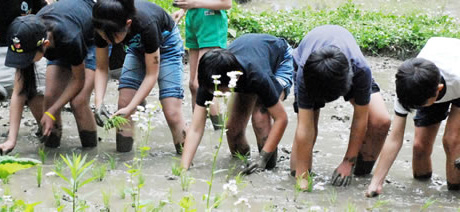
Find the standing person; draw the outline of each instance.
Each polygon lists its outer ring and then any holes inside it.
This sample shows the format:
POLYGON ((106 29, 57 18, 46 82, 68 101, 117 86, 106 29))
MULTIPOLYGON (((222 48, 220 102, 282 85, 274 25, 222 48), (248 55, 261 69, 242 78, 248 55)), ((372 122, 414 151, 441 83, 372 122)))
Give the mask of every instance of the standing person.
MULTIPOLYGON (((189 51, 190 77, 189 86, 192 96, 192 110, 195 105, 198 86, 198 80, 197 75, 198 63, 201 57, 208 51, 217 48, 227 48, 227 39, 228 23, 226 10, 230 9, 232 5, 232 0, 219 0, 215 1, 209 0, 200 0, 196 1, 190 0, 175 0, 173 4, 181 9, 172 15, 177 24, 186 12, 185 29, 186 40, 185 44, 189 51)), ((215 130, 219 130, 221 121, 219 117, 218 105, 210 105, 210 118, 215 130)))
POLYGON ((448 190, 460 190, 460 170, 455 168, 455 160, 460 157, 460 68, 458 68, 460 39, 436 37, 430 38, 417 57, 405 61, 398 69, 396 76, 396 90, 397 98, 394 105, 395 115, 392 129, 380 155, 376 170, 366 193, 367 197, 373 197, 382 193, 384 179, 402 146, 406 124, 407 116, 411 109, 417 109, 414 118, 415 131, 414 136, 412 168, 414 178, 419 180, 430 179, 432 175, 432 169, 431 154, 433 150, 433 145, 442 121, 447 118, 445 130, 442 140, 446 156, 446 164, 447 186, 448 190))
POLYGON ((354 111, 348 147, 343 160, 333 174, 332 179, 332 184, 338 186, 347 186, 351 181, 353 172, 357 175, 362 175, 370 173, 379 153, 389 129, 390 119, 377 84, 373 81, 371 71, 352 34, 342 27, 333 25, 324 25, 316 28, 309 32, 294 51, 293 55, 297 68, 295 109, 298 113, 298 119, 291 160, 291 169, 296 177, 302 177, 301 189, 308 189, 307 176, 310 172, 312 167, 312 152, 318 132, 318 124, 320 109, 325 106, 325 103, 330 102, 342 96, 353 105, 354 111))
POLYGON ((25 64, 31 64, 44 56, 49 60, 46 72, 46 86, 44 102, 44 113, 41 119, 41 123, 45 140, 45 146, 55 148, 59 146, 62 132, 60 113, 62 107, 69 101, 76 121, 81 141, 83 147, 95 147, 97 143, 96 125, 89 104, 90 96, 93 88, 95 64, 93 40, 93 31, 91 21, 91 12, 94 2, 90 0, 61 0, 45 7, 35 15, 16 18, 17 23, 10 28, 12 31, 11 38, 13 45, 9 48, 5 63, 9 66, 20 68, 25 64))
POLYGON ((230 116, 227 122, 227 139, 232 155, 238 154, 247 155, 251 152, 245 134, 248 121, 252 114, 252 122, 260 154, 256 161, 243 172, 249 174, 256 170, 275 168, 277 158, 277 146, 280 141, 288 122, 287 115, 281 102, 288 94, 292 83, 293 67, 292 50, 288 43, 283 39, 264 34, 247 34, 240 37, 230 44, 228 50, 222 49, 216 49, 209 51, 202 56, 198 69, 198 79, 199 85, 196 103, 191 125, 188 131, 181 163, 182 168, 188 169, 191 163, 203 135, 207 111, 204 103, 213 99, 214 84, 211 75, 220 75, 221 86, 217 87, 222 91, 228 91, 229 77, 226 73, 238 70, 242 73, 237 82, 234 95, 230 101, 230 116))
MULTIPOLYGON (((122 115, 128 118, 135 112, 136 108, 148 95, 158 80, 160 91, 159 97, 164 114, 172 134, 176 151, 180 153, 185 138, 185 122, 183 118, 182 109, 183 90, 182 85, 183 66, 182 59, 184 50, 179 31, 172 18, 160 7, 153 3, 139 0, 99 0, 93 8, 93 22, 97 33, 96 42, 97 48, 96 52, 97 64, 95 88, 96 94, 95 98, 96 110, 95 116, 99 126, 103 125, 105 119, 109 117, 104 105, 103 101, 107 85, 108 73, 108 44, 115 44, 122 43, 126 45, 127 52, 119 81, 119 88, 118 111, 113 115, 122 115)), ((133 145, 133 129, 132 125, 117 130, 116 139, 116 149, 120 152, 130 152, 133 145)))
POLYGON ((28 105, 38 124, 43 113, 43 99, 45 80, 45 60, 40 61, 36 68, 31 64, 20 69, 17 69, 5 66, 4 62, 9 44, 7 43, 11 42, 11 38, 8 39, 7 32, 8 27, 13 20, 17 17, 32 14, 36 14, 47 3, 43 0, 26 0, 22 1, 12 0, 7 0, 2 2, 2 6, 0 9, 0 14, 4 14, 0 18, 0 59, 2 62, 0 65, 0 101, 4 101, 11 97, 10 108, 10 123, 7 140, 0 145, 0 155, 9 153, 13 150, 16 144, 20 121, 24 105, 28 105), (25 80, 29 83, 24 83, 25 80))

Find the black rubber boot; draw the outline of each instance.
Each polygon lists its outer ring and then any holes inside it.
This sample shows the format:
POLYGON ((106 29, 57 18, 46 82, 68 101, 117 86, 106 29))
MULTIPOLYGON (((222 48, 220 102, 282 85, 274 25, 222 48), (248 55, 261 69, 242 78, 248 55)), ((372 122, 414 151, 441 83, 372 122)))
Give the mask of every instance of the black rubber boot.
POLYGON ((43 136, 42 140, 44 141, 44 145, 47 147, 52 148, 56 148, 60 146, 60 143, 62 134, 62 130, 61 126, 55 125, 49 136, 43 136))
POLYGON ((428 180, 432 177, 432 172, 429 172, 429 173, 421 175, 418 175, 414 173, 414 176, 413 176, 415 179, 423 181, 428 180))
POLYGON ((223 126, 223 119, 222 115, 210 115, 210 119, 213 125, 214 129, 214 130, 218 131, 216 130, 221 130, 223 126))
POLYGON ((82 146, 82 147, 86 148, 90 148, 98 146, 97 145, 97 132, 95 131, 90 131, 82 130, 84 131, 80 131, 79 134, 82 146))
POLYGON ((357 176, 362 176, 370 174, 376 161, 364 161, 362 156, 361 153, 359 153, 357 159, 356 166, 355 164, 354 174, 357 176))
POLYGON ((122 135, 117 133, 116 136, 116 150, 119 152, 129 152, 132 150, 133 144, 133 138, 131 137, 126 137, 122 135))
POLYGON ((273 154, 267 163, 266 167, 265 168, 269 170, 272 169, 276 166, 277 160, 277 155, 278 149, 276 148, 273 154))

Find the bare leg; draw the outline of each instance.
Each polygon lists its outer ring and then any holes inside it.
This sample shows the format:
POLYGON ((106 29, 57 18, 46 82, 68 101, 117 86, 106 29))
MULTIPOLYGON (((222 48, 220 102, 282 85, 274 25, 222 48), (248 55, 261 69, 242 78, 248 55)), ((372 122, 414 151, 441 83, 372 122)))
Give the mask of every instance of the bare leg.
POLYGON ((183 117, 182 108, 182 99, 181 99, 171 97, 160 100, 163 108, 163 112, 167 121, 169 127, 171 131, 177 154, 181 154, 183 145, 185 140, 186 131, 185 130, 185 122, 183 117))
POLYGON ((245 134, 246 129, 249 118, 253 110, 257 97, 254 95, 249 94, 235 93, 230 101, 229 108, 230 116, 227 122, 227 128, 228 130, 227 135, 227 139, 231 154, 234 155, 238 153, 245 155, 250 155, 250 147, 248 144, 245 134))
MULTIPOLYGON (((119 152, 129 152, 132 150, 134 139, 133 141, 134 128, 133 121, 132 123, 131 117, 124 117, 128 119, 129 119, 130 123, 126 125, 124 125, 121 129, 117 129, 116 136, 116 150, 119 152)), ((131 101, 136 92, 136 90, 135 89, 127 88, 123 88, 119 90, 118 109, 120 109, 126 107, 131 101)))
POLYGON ((373 166, 379 155, 384 143, 390 127, 391 123, 390 117, 382 97, 380 93, 375 93, 371 95, 371 100, 369 104, 369 110, 368 127, 365 139, 358 155, 358 158, 354 172, 355 175, 364 175, 369 174, 372 170, 373 166))
POLYGON ((460 157, 460 108, 452 105, 448 120, 446 125, 445 132, 443 138, 443 144, 446 155, 446 172, 447 178, 448 190, 460 190, 460 170, 456 168, 454 163, 456 159, 460 157))
POLYGON ((431 178, 432 172, 431 154, 433 149, 433 145, 439 128, 441 123, 437 123, 432 125, 424 127, 415 127, 415 134, 413 150, 413 157, 412 162, 413 174, 414 178, 419 179, 427 179, 431 178))
POLYGON ((70 103, 77 125, 81 141, 83 147, 93 147, 97 146, 97 136, 96 125, 95 120, 93 114, 89 105, 90 98, 94 87, 94 78, 95 74, 93 70, 85 69, 85 80, 84 85, 81 91, 72 99, 70 103))

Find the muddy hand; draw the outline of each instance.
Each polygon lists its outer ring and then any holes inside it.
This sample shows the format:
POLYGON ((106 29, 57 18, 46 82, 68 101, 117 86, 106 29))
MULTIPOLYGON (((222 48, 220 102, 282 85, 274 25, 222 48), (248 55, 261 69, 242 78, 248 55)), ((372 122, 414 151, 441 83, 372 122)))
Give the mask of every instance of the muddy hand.
POLYGON ((95 119, 98 126, 103 127, 106 120, 109 119, 110 115, 108 111, 107 110, 106 106, 104 104, 100 104, 102 105, 98 108, 96 110, 94 114, 95 119))
POLYGON ((13 143, 13 145, 9 144, 13 142, 7 140, 5 143, 0 144, 0 156, 5 155, 6 155, 11 152, 14 148, 15 147, 15 143, 13 143))
POLYGON ((243 170, 242 173, 243 174, 248 175, 253 173, 257 171, 261 171, 264 170, 267 164, 267 163, 273 155, 275 153, 273 152, 268 153, 263 150, 261 150, 260 154, 254 162, 248 165, 248 167, 243 170))
POLYGON ((341 186, 345 187, 349 185, 351 185, 350 184, 352 180, 352 175, 346 176, 344 176, 337 171, 337 169, 333 172, 331 180, 332 184, 332 185, 337 186, 341 186))

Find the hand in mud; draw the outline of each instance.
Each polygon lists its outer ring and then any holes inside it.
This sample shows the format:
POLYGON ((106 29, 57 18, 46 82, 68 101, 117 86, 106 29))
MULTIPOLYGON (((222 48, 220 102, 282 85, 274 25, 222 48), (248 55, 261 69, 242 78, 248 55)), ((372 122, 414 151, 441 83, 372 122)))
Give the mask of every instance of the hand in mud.
POLYGON ((16 144, 16 143, 11 140, 6 140, 4 143, 0 144, 0 155, 6 155, 11 152, 14 148, 16 144))
POLYGON ((54 123, 55 121, 49 117, 50 116, 44 114, 40 122, 41 125, 43 130, 43 136, 49 136, 51 134, 52 130, 54 127, 54 123))
POLYGON ((125 108, 122 108, 115 112, 112 116, 113 118, 113 116, 117 116, 117 115, 121 116, 125 118, 129 118, 132 114, 134 111, 134 109, 131 109, 127 107, 123 107, 125 108))
POLYGON ((352 176, 354 165, 353 163, 346 160, 342 162, 337 169, 335 169, 332 175, 331 181, 332 185, 337 186, 342 186, 344 187, 349 186, 352 180, 352 176))
POLYGON ((103 127, 106 120, 110 118, 110 115, 108 111, 107 110, 106 106, 104 104, 100 104, 102 105, 98 108, 96 110, 94 114, 95 119, 97 124, 99 127, 103 127))
POLYGON ((376 197, 382 193, 382 185, 376 185, 378 186, 373 185, 373 183, 371 182, 365 195, 367 196, 365 197, 371 198, 376 197))
POLYGON ((173 5, 174 7, 178 7, 184 9, 189 9, 197 7, 195 6, 196 4, 195 0, 174 0, 173 5))
POLYGON ((260 171, 264 170, 267 164, 267 163, 273 155, 275 153, 273 152, 268 153, 263 150, 262 149, 259 155, 256 160, 248 165, 242 172, 242 174, 248 175, 258 171, 260 171))

